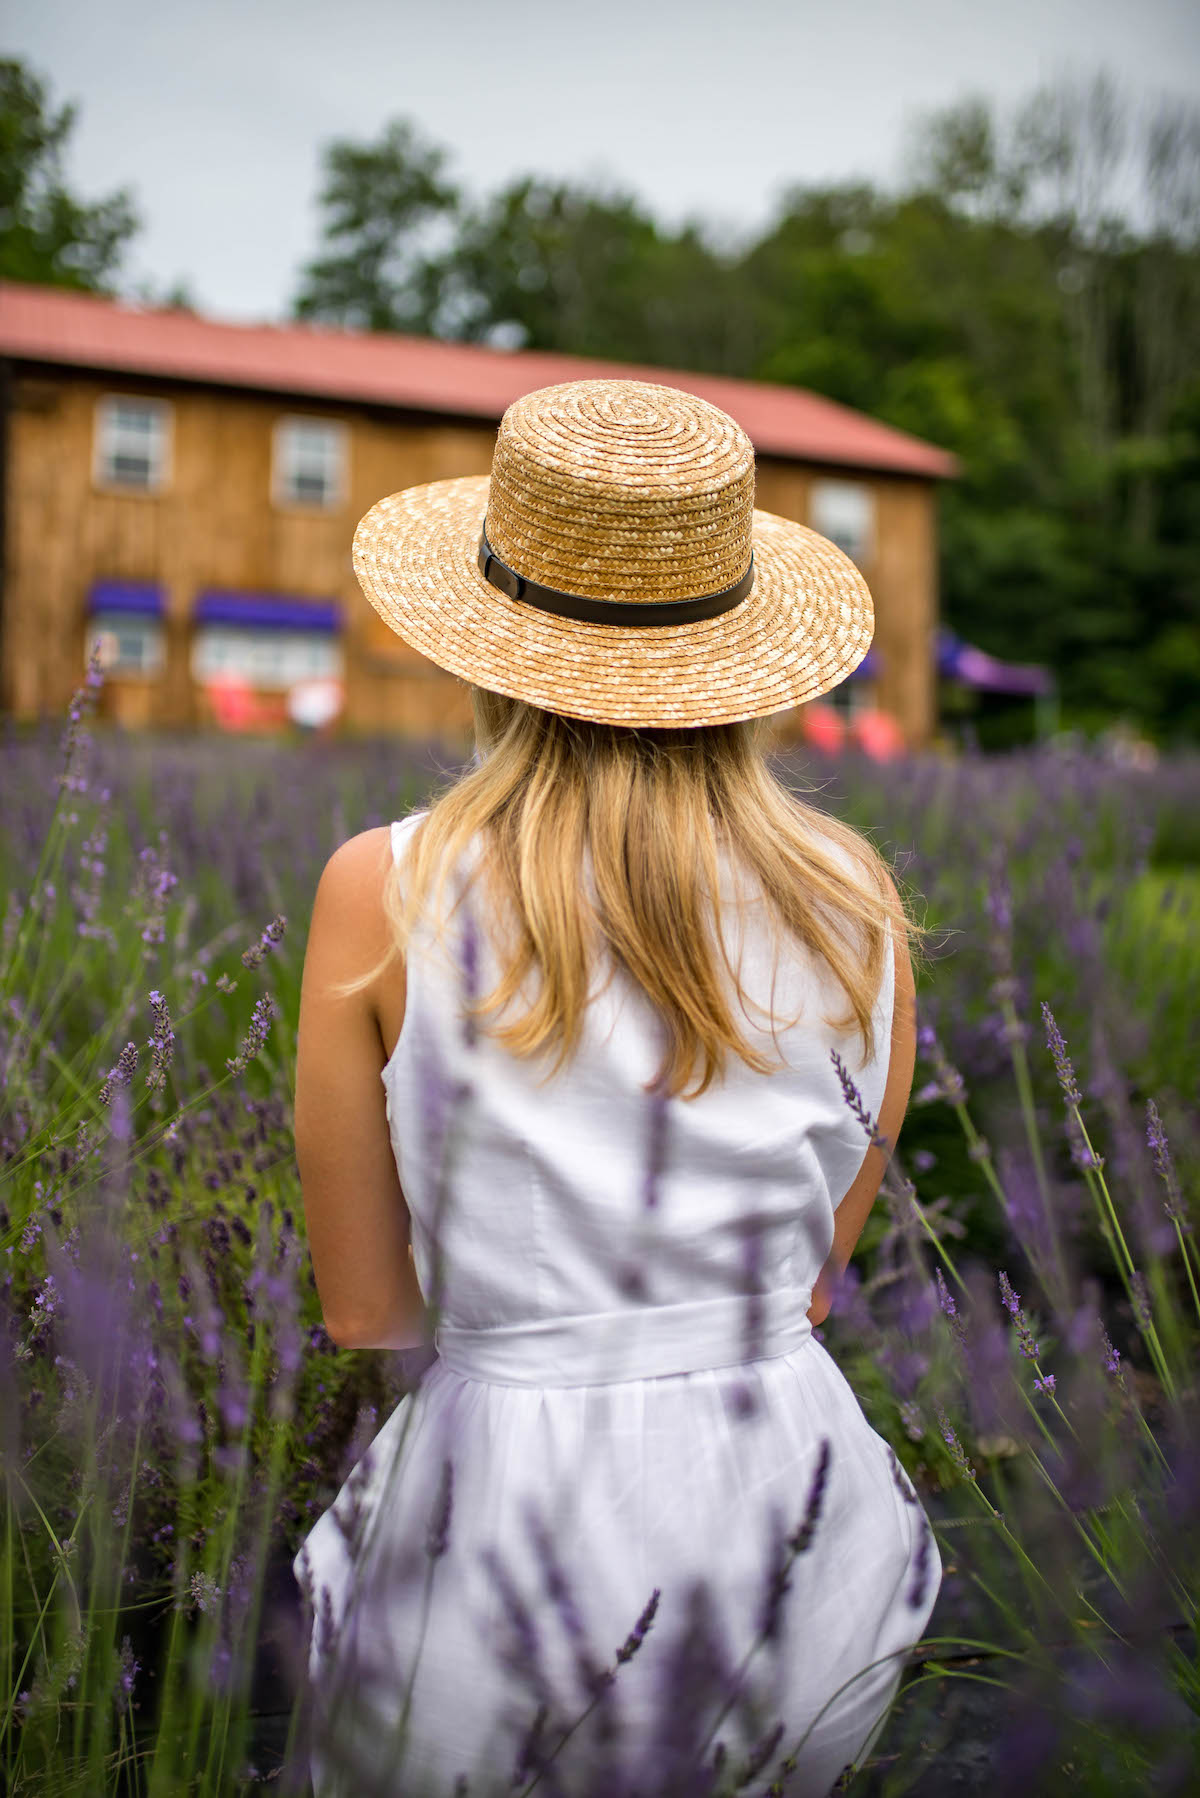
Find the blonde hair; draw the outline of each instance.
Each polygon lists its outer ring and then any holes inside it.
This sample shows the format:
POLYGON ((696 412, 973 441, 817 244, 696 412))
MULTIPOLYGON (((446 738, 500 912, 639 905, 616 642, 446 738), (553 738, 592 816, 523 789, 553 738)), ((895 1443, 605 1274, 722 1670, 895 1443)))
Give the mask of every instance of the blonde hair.
POLYGON ((846 993, 850 1010, 830 1027, 862 1032, 865 1064, 876 1052, 872 1014, 883 976, 889 920, 910 953, 926 929, 906 916, 878 850, 855 829, 819 811, 783 787, 765 763, 761 720, 692 728, 625 728, 570 718, 476 687, 471 691, 481 758, 434 803, 414 832, 403 863, 385 882, 385 901, 393 942, 381 964, 345 990, 372 982, 406 946, 426 905, 443 916, 445 888, 468 845, 478 839, 489 916, 508 925, 496 987, 470 1004, 473 1018, 519 1057, 548 1053, 551 1074, 567 1063, 578 1044, 598 951, 628 974, 653 1005, 664 1027, 665 1051, 654 1084, 673 1096, 696 1097, 722 1076, 730 1053, 764 1074, 776 1066, 741 1031, 717 962, 728 970, 743 1008, 746 996, 728 958, 721 929, 718 848, 751 874, 773 924, 824 958, 846 993), (516 1013, 512 1009, 529 975, 537 973, 536 996, 516 1013), (851 856, 856 879, 829 852, 828 839, 851 856), (589 853, 595 904, 584 887, 584 852, 589 853))

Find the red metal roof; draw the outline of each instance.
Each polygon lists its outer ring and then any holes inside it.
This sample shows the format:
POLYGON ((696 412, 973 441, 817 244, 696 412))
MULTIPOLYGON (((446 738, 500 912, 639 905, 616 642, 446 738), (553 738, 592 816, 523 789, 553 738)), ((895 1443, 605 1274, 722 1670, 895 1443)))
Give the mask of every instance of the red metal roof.
POLYGON ((948 479, 961 471, 957 457, 908 434, 804 389, 534 351, 508 351, 431 339, 297 325, 265 326, 218 322, 181 311, 155 310, 59 289, 0 282, 0 354, 12 359, 448 414, 497 421, 514 398, 538 388, 584 378, 633 378, 688 389, 726 411, 742 425, 760 454, 948 479))

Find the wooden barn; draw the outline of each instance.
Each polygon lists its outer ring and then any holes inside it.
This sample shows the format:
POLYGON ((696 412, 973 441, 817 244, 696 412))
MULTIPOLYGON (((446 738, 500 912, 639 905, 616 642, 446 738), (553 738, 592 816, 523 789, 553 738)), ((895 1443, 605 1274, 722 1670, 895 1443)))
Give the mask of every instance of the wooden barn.
POLYGON ((0 603, 0 706, 22 720, 64 711, 97 635, 108 671, 102 705, 125 724, 188 728, 229 721, 220 699, 232 686, 254 697, 248 721, 262 729, 286 722, 289 696, 302 684, 341 683, 340 729, 459 739, 470 717, 465 688, 394 637, 358 591, 349 554, 355 522, 379 497, 413 484, 489 470, 496 426, 507 404, 526 391, 579 378, 632 377, 690 389, 733 415, 757 448, 757 505, 811 526, 841 544, 861 565, 876 601, 876 637, 866 662, 833 696, 839 705, 889 713, 909 747, 923 747, 934 732, 937 665, 937 482, 959 472, 952 455, 861 414, 800 389, 559 356, 310 327, 234 325, 57 290, 0 283, 0 402, 3 408, 3 594, 0 603))

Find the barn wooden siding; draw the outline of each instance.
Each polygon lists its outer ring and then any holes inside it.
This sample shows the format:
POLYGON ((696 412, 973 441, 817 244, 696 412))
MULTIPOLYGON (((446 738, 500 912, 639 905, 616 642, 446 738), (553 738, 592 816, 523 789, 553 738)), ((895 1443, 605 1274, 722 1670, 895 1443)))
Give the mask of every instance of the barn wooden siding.
MULTIPOLYGON (((470 726, 466 689, 390 633, 361 594, 352 572, 350 549, 355 522, 380 496, 418 483, 490 471, 494 424, 137 378, 17 365, 10 386, 1 705, 21 719, 62 713, 79 681, 85 655, 87 594, 100 578, 159 582, 166 593, 166 670, 156 679, 110 677, 103 703, 111 714, 131 725, 192 726, 206 722, 204 696, 189 669, 192 606, 199 591, 216 588, 340 601, 344 622, 346 729, 455 741, 470 726), (172 472, 165 492, 102 491, 92 479, 96 402, 110 393, 167 398, 173 407, 172 472), (272 436, 279 418, 298 415, 343 422, 350 433, 346 503, 330 510, 276 504, 271 495, 272 436)), ((811 483, 822 475, 865 482, 875 491, 875 554, 863 569, 875 600, 879 677, 862 685, 873 700, 894 716, 911 747, 924 746, 934 730, 933 634, 936 626, 936 487, 930 479, 762 456, 758 463, 757 505, 806 523, 811 483)), ((784 738, 794 716, 780 720, 784 738)))

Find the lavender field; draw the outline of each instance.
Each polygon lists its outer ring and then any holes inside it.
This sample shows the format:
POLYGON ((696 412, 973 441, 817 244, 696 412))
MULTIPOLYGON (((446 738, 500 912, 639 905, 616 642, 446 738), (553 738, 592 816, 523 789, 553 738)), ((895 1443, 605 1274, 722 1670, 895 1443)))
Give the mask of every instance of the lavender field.
MULTIPOLYGON (((0 1779, 11 1794, 301 1793, 316 1708, 303 1686, 302 1603, 289 1569, 296 1547, 420 1368, 421 1357, 341 1352, 324 1335, 307 1257, 289 1124, 305 924, 323 861, 350 834, 409 812, 453 770, 398 744, 126 738, 90 726, 86 693, 64 730, 6 731, 0 742, 0 1234, 0 1442, 6 1503, 0 1549, 0 1779)), ((918 980, 919 1050, 913 1102, 880 1199, 822 1336, 929 1512, 946 1572, 940 1598, 882 1736, 840 1788, 856 1794, 978 1792, 1180 1793, 1200 1788, 1200 1242, 1200 755, 1164 759, 1153 771, 1116 768, 1083 748, 1050 748, 1001 758, 783 759, 783 778, 873 836, 935 936, 918 980)), ((644 1794, 788 1793, 797 1743, 779 1728, 744 1762, 718 1751, 645 1769, 644 1794)), ((532 1741, 512 1793, 557 1791, 556 1744, 532 1741)), ((791 1550, 797 1560, 820 1544, 819 1493, 791 1550)), ((653 1612, 610 1649, 617 1682, 653 1612)))

